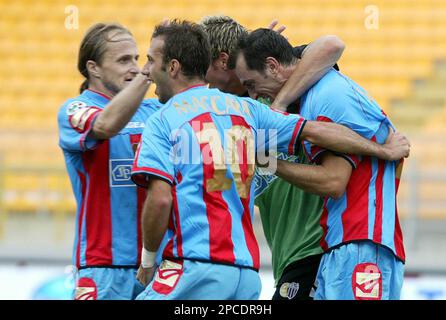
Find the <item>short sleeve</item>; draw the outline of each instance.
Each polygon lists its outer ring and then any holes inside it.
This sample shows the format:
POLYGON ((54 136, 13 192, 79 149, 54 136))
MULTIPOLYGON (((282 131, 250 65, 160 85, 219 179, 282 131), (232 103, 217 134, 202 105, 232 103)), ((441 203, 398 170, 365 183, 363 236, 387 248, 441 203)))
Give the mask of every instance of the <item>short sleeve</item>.
MULTIPOLYGON (((323 97, 320 97, 317 102, 313 98, 314 104, 311 108, 311 118, 317 121, 332 122, 346 126, 360 135, 368 139, 372 139, 379 126, 379 122, 372 119, 368 119, 368 115, 359 102, 354 101, 349 97, 344 97, 339 95, 330 100, 323 97)), ((312 162, 318 162, 320 155, 327 150, 306 142, 304 144, 307 155, 312 162)), ((341 154, 334 152, 334 154, 345 158, 355 169, 362 159, 362 156, 341 154)))
POLYGON ((94 149, 100 141, 93 138, 88 134, 92 131, 93 124, 96 118, 102 110, 101 108, 91 105, 85 101, 76 100, 64 104, 59 111, 58 115, 59 137, 59 144, 62 149, 70 151, 84 151, 94 149))
POLYGON ((154 115, 147 120, 140 144, 137 150, 132 170, 132 179, 135 184, 143 187, 147 187, 150 178, 155 177, 163 180, 172 185, 174 182, 174 164, 170 156, 172 148, 172 143, 170 139, 168 126, 164 123, 162 121, 159 116, 154 115))
POLYGON ((282 152, 287 154, 294 155, 298 150, 300 135, 304 127, 306 120, 298 114, 292 114, 286 113, 272 109, 262 103, 252 100, 252 112, 254 116, 257 129, 257 140, 260 145, 258 146, 261 151, 263 144, 267 150, 274 150, 278 152, 282 152))

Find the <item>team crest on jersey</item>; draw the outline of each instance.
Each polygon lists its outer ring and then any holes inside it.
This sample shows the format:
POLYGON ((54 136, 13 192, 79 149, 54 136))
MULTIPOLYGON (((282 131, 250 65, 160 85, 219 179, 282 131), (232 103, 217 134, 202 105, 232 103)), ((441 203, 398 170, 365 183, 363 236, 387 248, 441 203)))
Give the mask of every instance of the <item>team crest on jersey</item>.
POLYGON ((68 105, 66 110, 68 115, 72 115, 76 113, 78 111, 82 109, 87 107, 87 105, 85 102, 79 101, 75 101, 73 102, 72 102, 68 105))
POLYGON ((85 278, 80 278, 77 283, 75 294, 75 300, 97 300, 97 287, 93 279, 84 277, 85 278))
POLYGON ((156 276, 153 284, 152 289, 158 293, 166 295, 172 292, 175 288, 179 280, 183 273, 183 262, 175 262, 168 260, 163 260, 160 266, 156 272, 156 276))
POLYGON ((281 285, 279 292, 281 297, 291 300, 296 296, 299 290, 300 285, 296 282, 292 282, 290 283, 286 282, 281 285))
POLYGON ((110 159, 110 187, 134 187, 135 185, 131 179, 131 172, 133 163, 133 159, 110 159))
POLYGON ((356 300, 381 300, 382 296, 382 275, 380 270, 376 264, 370 263, 363 263, 356 266, 353 272, 352 281, 352 285, 354 296, 356 300))

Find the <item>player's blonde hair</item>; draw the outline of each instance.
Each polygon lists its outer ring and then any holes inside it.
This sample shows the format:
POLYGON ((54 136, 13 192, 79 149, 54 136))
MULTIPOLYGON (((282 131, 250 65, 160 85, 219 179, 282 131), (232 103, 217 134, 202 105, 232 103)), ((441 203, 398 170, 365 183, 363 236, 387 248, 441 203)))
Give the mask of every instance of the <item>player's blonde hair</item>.
POLYGON ((123 33, 132 36, 131 32, 127 29, 119 24, 115 23, 97 23, 88 29, 81 43, 78 56, 78 70, 86 79, 82 84, 80 88, 80 93, 87 89, 89 84, 89 74, 86 66, 88 61, 91 60, 100 64, 102 60, 103 56, 106 51, 108 42, 112 42, 114 41, 110 36, 111 31, 116 31, 113 36, 123 33))
POLYGON ((214 60, 218 58, 221 52, 226 52, 229 56, 233 55, 237 48, 238 42, 241 37, 247 35, 248 31, 235 20, 227 16, 221 15, 215 16, 206 16, 199 22, 204 28, 210 39, 212 60, 214 60))

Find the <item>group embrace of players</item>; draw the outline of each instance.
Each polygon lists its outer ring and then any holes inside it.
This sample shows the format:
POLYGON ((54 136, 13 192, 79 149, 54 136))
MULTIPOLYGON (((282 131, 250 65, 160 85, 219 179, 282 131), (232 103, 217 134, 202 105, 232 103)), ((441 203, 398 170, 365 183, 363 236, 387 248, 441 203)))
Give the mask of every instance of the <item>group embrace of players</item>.
POLYGON ((405 256, 396 199, 403 158, 409 155, 409 141, 395 129, 386 115, 361 87, 340 72, 336 64, 345 47, 337 36, 324 36, 307 45, 292 47, 275 24, 249 32, 230 17, 210 16, 197 23, 177 20, 165 21, 155 27, 147 54, 147 63, 140 70, 136 43, 130 31, 118 24, 96 24, 86 32, 79 50, 78 69, 85 78, 80 95, 65 102, 58 113, 60 142, 77 203, 77 213, 73 261, 78 269, 74 299, 258 299, 261 291, 259 248, 253 230, 254 205, 258 205, 265 235, 271 250, 276 291, 272 299, 398 299, 402 286, 405 256), (143 99, 151 83, 155 83, 157 99, 143 99))

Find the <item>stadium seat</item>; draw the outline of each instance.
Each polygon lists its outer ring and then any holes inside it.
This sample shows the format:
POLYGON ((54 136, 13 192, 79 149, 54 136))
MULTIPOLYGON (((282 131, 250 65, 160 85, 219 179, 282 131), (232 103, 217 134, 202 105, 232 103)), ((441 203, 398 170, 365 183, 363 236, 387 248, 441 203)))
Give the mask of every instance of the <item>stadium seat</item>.
MULTIPOLYGON (((244 0, 228 0, 223 3, 207 0, 188 1, 178 0, 168 3, 158 0, 149 1, 139 0, 125 6, 118 0, 103 1, 99 0, 79 0, 74 3, 79 10, 79 30, 70 30, 65 27, 66 3, 51 0, 33 1, 19 0, 2 5, 0 24, 0 89, 0 131, 0 155, 4 206, 10 212, 36 212, 41 210, 74 212, 74 201, 64 167, 62 154, 58 147, 56 115, 61 104, 69 97, 76 96, 82 79, 76 68, 78 47, 83 34, 91 24, 101 21, 122 23, 132 31, 138 43, 143 63, 153 26, 164 18, 183 18, 197 20, 204 16, 222 13, 232 16, 250 29, 266 27, 274 17, 287 26, 285 34, 293 44, 307 43, 324 34, 338 34, 347 46, 340 63, 341 70, 365 88, 403 131, 407 127, 413 136, 422 131, 445 136, 446 106, 444 90, 435 89, 444 79, 435 63, 446 57, 446 0, 376 0, 372 2, 379 10, 379 30, 367 29, 364 24, 367 17, 366 7, 371 4, 369 0, 299 0, 244 0), (440 108, 429 115, 422 108, 435 108, 419 99, 434 98, 440 102, 440 108), (19 165, 29 171, 29 177, 15 177, 13 169, 19 165), (415 82, 422 79, 427 83, 425 89, 418 89, 415 82), (410 119, 421 118, 425 121, 415 121, 416 127, 409 127, 410 119)), ((438 169, 439 157, 432 150, 442 151, 441 158, 446 159, 444 140, 419 143, 414 141, 412 157, 425 160, 419 163, 422 172, 438 169)), ((435 182, 423 182, 420 186, 420 200, 444 199, 440 191, 445 187, 435 182)), ((420 212, 421 217, 432 215, 446 218, 446 214, 430 208, 420 212)), ((409 184, 403 178, 401 202, 406 203, 409 184)), ((154 97, 153 87, 148 96, 154 97)))

